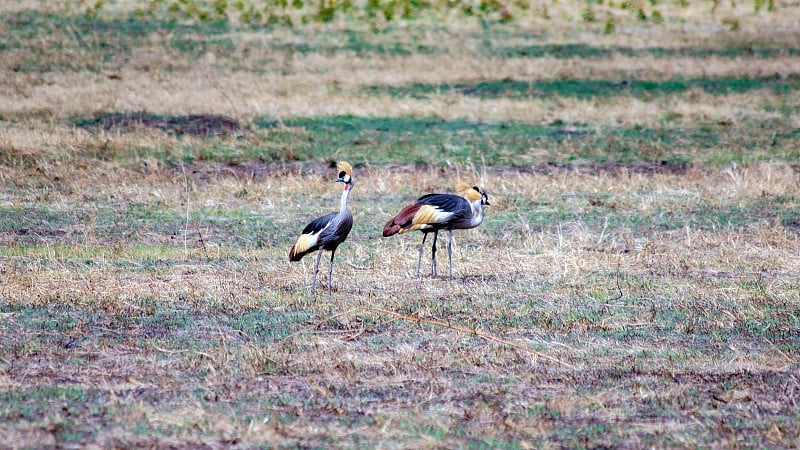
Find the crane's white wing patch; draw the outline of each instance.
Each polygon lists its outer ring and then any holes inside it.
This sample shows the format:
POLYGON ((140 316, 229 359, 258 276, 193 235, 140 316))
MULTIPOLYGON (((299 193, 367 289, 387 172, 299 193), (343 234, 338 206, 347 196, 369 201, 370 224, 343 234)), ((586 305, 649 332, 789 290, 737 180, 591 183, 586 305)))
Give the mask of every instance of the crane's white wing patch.
POLYGON ((299 254, 303 253, 317 245, 319 235, 326 229, 330 226, 331 222, 328 222, 325 226, 321 228, 310 233, 301 234, 296 243, 294 247, 295 249, 295 253, 299 254))

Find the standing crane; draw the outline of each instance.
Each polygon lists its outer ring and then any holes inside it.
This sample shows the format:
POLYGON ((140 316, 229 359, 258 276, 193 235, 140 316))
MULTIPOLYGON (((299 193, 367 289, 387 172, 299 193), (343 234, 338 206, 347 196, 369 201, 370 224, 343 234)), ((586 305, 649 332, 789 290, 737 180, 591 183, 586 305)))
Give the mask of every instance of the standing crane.
POLYGON ((352 227, 353 218, 348 208, 348 195, 354 185, 351 165, 346 162, 340 162, 337 166, 339 173, 335 182, 340 182, 345 185, 341 196, 339 212, 330 213, 314 220, 307 225, 289 252, 289 260, 293 262, 301 260, 306 255, 315 251, 319 251, 316 261, 313 279, 311 286, 311 294, 314 295, 322 250, 327 250, 331 252, 330 259, 328 285, 328 295, 331 296, 332 275, 334 255, 338 246, 345 241, 352 227))
POLYGON ((395 234, 419 230, 423 232, 423 240, 419 247, 417 277, 419 277, 422 253, 428 233, 433 233, 433 242, 431 252, 431 276, 436 277, 436 244, 439 230, 447 230, 449 238, 447 247, 448 251, 449 271, 450 279, 452 279, 452 229, 468 229, 476 227, 483 222, 483 205, 489 205, 487 193, 476 185, 471 187, 465 183, 459 183, 456 189, 459 194, 430 194, 420 197, 415 204, 406 206, 394 217, 387 222, 383 231, 383 236, 387 237, 395 234))

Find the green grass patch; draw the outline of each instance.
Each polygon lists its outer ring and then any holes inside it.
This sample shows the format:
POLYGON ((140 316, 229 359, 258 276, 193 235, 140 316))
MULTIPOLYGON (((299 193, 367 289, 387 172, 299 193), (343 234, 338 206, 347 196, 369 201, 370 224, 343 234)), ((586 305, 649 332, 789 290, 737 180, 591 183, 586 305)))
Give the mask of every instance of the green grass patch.
POLYGON ((300 311, 266 311, 258 310, 231 317, 230 326, 234 329, 239 330, 249 336, 251 339, 271 341, 282 339, 293 333, 298 329, 298 325, 303 325, 313 318, 308 312, 300 311))
POLYGON ((197 55, 211 47, 224 51, 230 51, 231 41, 220 34, 231 32, 227 24, 215 22, 180 23, 149 16, 146 20, 135 15, 108 21, 93 19, 81 15, 59 14, 30 10, 3 15, 2 21, 5 31, 0 39, 0 50, 8 50, 26 47, 32 49, 10 69, 17 72, 40 72, 84 70, 98 71, 108 64, 131 54, 133 50, 150 45, 149 36, 160 33, 168 33, 171 37, 167 47, 177 51, 197 55), (79 58, 51 58, 52 51, 68 54, 77 49, 83 52, 79 58), (195 36, 204 36, 199 40, 205 44, 198 44, 195 36))
MULTIPOLYGON (((263 27, 245 24, 232 25, 228 22, 211 20, 179 21, 166 15, 152 15, 144 16, 133 14, 108 18, 66 14, 58 14, 29 10, 6 15, 1 19, 8 31, 0 41, 0 50, 17 48, 20 43, 63 36, 59 44, 61 50, 79 48, 97 56, 96 64, 107 63, 148 43, 148 37, 154 34, 169 34, 163 48, 190 56, 199 56, 209 51, 228 54, 237 49, 232 32, 261 32, 263 27)), ((502 41, 515 34, 500 24, 487 24, 490 40, 485 35, 467 35, 467 39, 477 42, 482 53, 488 56, 511 58, 529 57, 582 58, 606 58, 616 55, 633 57, 652 56, 658 57, 723 58, 772 58, 800 55, 800 47, 775 47, 756 42, 745 42, 719 47, 660 47, 634 48, 623 46, 603 47, 580 43, 553 44, 503 45, 502 41)), ((447 30, 434 23, 417 23, 414 30, 392 24, 379 30, 359 26, 354 22, 350 28, 332 31, 320 29, 311 36, 301 30, 287 30, 290 39, 270 41, 272 49, 303 54, 328 54, 351 52, 360 55, 408 56, 414 54, 434 54, 447 53, 449 49, 422 42, 423 37, 430 33, 446 35, 447 30)), ((32 55, 14 69, 20 71, 46 71, 59 69, 32 55)), ((520 35, 518 39, 531 40, 530 35, 520 35)))
POLYGON ((653 56, 659 58, 675 57, 694 58, 773 58, 785 56, 800 56, 800 48, 792 47, 776 47, 753 44, 744 44, 721 47, 657 47, 635 48, 623 46, 603 47, 579 43, 568 43, 566 44, 550 44, 503 46, 487 45, 485 49, 487 54, 498 55, 508 58, 517 58, 521 57, 538 58, 544 57, 564 59, 574 58, 597 59, 607 58, 615 56, 638 57, 653 56))
MULTIPOLYGON (((209 52, 225 56, 224 60, 239 70, 252 70, 260 72, 273 63, 268 57, 255 50, 261 43, 239 44, 234 33, 264 33, 264 27, 241 24, 235 27, 227 22, 215 21, 177 21, 161 15, 143 16, 133 14, 111 18, 88 17, 83 15, 59 14, 31 10, 5 15, 0 20, 7 31, 0 39, 0 50, 6 51, 26 47, 31 49, 13 63, 12 71, 42 73, 63 70, 69 71, 80 70, 98 71, 118 65, 122 58, 130 57, 134 50, 154 46, 162 51, 197 59, 209 52), (66 56, 76 51, 81 51, 79 58, 52 57, 54 51, 66 56)), ((417 34, 408 35, 407 30, 390 29, 383 32, 349 29, 334 31, 317 30, 312 37, 300 30, 285 30, 286 38, 269 37, 268 47, 273 51, 303 54, 330 54, 346 52, 361 55, 406 56, 413 54, 436 54, 445 50, 420 42, 417 34)), ((175 70, 183 63, 174 61, 164 69, 175 70)))
POLYGON ((46 267, 54 264, 67 265, 72 269, 78 271, 85 271, 102 264, 134 271, 154 271, 167 266, 174 260, 185 256, 185 249, 177 244, 171 245, 150 245, 138 243, 123 246, 119 245, 113 246, 98 244, 89 245, 85 244, 68 244, 56 243, 49 245, 38 243, 27 244, 18 242, 12 245, 0 247, 0 256, 7 257, 22 257, 27 262, 46 267))
MULTIPOLYGON (((348 52, 361 56, 368 56, 372 55, 385 56, 434 55, 446 53, 446 49, 420 42, 420 36, 424 31, 388 29, 381 32, 366 31, 351 29, 346 29, 333 32, 322 31, 315 33, 311 39, 279 40, 271 42, 272 48, 302 54, 333 54, 348 52)), ((303 37, 298 31, 297 38, 303 37)))
MULTIPOLYGON (((490 122, 461 119, 448 120, 426 117, 363 117, 347 115, 312 118, 296 118, 281 120, 260 117, 253 124, 264 129, 279 144, 253 148, 238 154, 239 158, 259 158, 284 152, 291 152, 291 157, 300 160, 338 158, 351 160, 357 163, 390 164, 448 165, 453 163, 501 166, 528 166, 545 163, 586 165, 609 163, 633 164, 639 162, 657 163, 672 166, 693 162, 721 164, 766 160, 796 161, 799 156, 792 145, 800 131, 781 121, 770 123, 770 136, 766 136, 753 126, 737 127, 727 123, 704 123, 693 126, 668 126, 656 128, 635 125, 627 127, 600 128, 580 123, 566 123, 558 120, 547 124, 531 124, 509 121, 490 122), (735 141, 738 151, 730 151, 728 144, 735 141)), ((220 149, 215 154, 221 161, 226 159, 226 150, 220 149)), ((768 124, 754 124, 759 128, 768 124)))
POLYGON ((798 206, 797 202, 776 202, 766 198, 754 199, 750 202, 738 205, 703 201, 695 201, 682 207, 668 206, 656 206, 645 211, 637 209, 635 198, 621 197, 600 202, 595 194, 578 192, 567 194, 561 202, 535 202, 528 198, 513 197, 505 198, 504 202, 515 206, 501 211, 492 211, 486 221, 498 227, 521 219, 530 226, 544 227, 564 223, 580 223, 596 230, 607 228, 611 230, 624 230, 647 234, 654 232, 683 229, 687 226, 694 230, 741 230, 753 224, 766 223, 774 223, 791 214, 798 206))
POLYGON ((24 326, 32 330, 39 332, 68 331, 74 328, 82 317, 75 316, 76 310, 70 306, 40 306, 32 307, 20 305, 4 305, 0 310, 17 313, 19 317, 17 321, 24 326))
POLYGON ((106 392, 77 386, 49 386, 45 385, 0 392, 0 421, 7 423, 27 422, 34 429, 53 434, 58 441, 64 444, 78 444, 94 437, 106 421, 104 418, 108 412, 103 405, 110 400, 106 392), (92 426, 87 426, 84 418, 91 417, 92 426))
MULTIPOLYGON (((163 70, 177 70, 188 62, 209 53, 224 55, 222 65, 240 70, 261 72, 275 67, 276 62, 260 48, 265 45, 271 50, 291 54, 353 54, 361 56, 398 56, 447 54, 455 51, 444 43, 453 31, 438 23, 417 22, 413 28, 392 24, 379 29, 355 22, 334 30, 321 27, 311 33, 304 27, 294 29, 283 27, 282 34, 273 33, 275 24, 266 29, 267 41, 241 42, 236 35, 242 33, 265 33, 265 27, 212 20, 177 20, 169 15, 144 15, 130 14, 107 17, 65 14, 28 10, 5 15, 0 20, 6 31, 0 39, 0 50, 30 49, 14 61, 11 70, 18 72, 98 71, 117 67, 137 49, 154 46, 163 51, 187 57, 185 61, 171 61, 163 70)), ((714 94, 764 88, 787 89, 767 79, 732 79, 706 82, 693 80, 653 83, 633 80, 623 81, 566 80, 552 83, 534 83, 509 81, 445 86, 416 85, 403 88, 372 87, 367 89, 399 95, 426 96, 433 92, 454 90, 465 94, 489 98, 565 95, 582 97, 621 95, 650 96, 679 91, 701 89, 714 94)), ((464 33, 464 39, 486 57, 525 58, 553 57, 560 58, 606 58, 618 55, 633 57, 741 58, 760 59, 798 56, 800 48, 771 46, 760 42, 733 43, 717 47, 664 47, 634 48, 622 46, 601 47, 580 43, 503 45, 504 40, 511 37, 531 41, 531 35, 516 35, 509 27, 495 23, 486 23, 482 34, 464 33)))
POLYGON ((477 97, 484 99, 509 98, 516 99, 570 97, 587 100, 596 99, 605 99, 617 96, 628 96, 648 100, 658 97, 677 95, 696 90, 718 96, 749 92, 766 89, 777 95, 785 95, 800 89, 800 75, 791 74, 785 77, 732 77, 685 79, 675 79, 663 81, 628 79, 615 80, 573 79, 551 80, 516 80, 510 79, 483 81, 472 83, 434 84, 416 83, 406 86, 391 87, 378 85, 368 86, 362 89, 369 95, 384 94, 401 97, 426 98, 433 94, 442 95, 451 95, 456 94, 477 97))
POLYGON ((196 207, 187 211, 156 203, 133 203, 123 207, 100 202, 100 206, 89 213, 80 211, 79 207, 65 211, 49 209, 52 205, 41 203, 25 207, 0 207, 0 230, 14 236, 14 245, 0 248, 0 254, 12 255, 19 254, 43 257, 78 257, 95 258, 112 253, 114 257, 147 258, 168 258, 174 256, 177 248, 182 247, 187 243, 195 248, 201 238, 233 248, 270 244, 277 239, 272 216, 268 214, 256 214, 248 209, 236 209, 216 207, 196 207), (122 249, 118 244, 123 241, 127 243, 122 249))
POLYGON ((62 228, 75 221, 81 214, 75 210, 63 211, 45 206, 35 207, 37 206, 0 206, 0 231, 9 232, 22 236, 26 235, 47 234, 49 230, 62 228))

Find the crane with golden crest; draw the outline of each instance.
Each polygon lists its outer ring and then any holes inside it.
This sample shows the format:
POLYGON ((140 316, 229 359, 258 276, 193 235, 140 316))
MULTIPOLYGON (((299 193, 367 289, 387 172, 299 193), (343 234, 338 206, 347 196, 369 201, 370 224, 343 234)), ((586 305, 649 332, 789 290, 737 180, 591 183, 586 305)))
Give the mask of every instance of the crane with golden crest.
POLYGON ((459 183, 456 188, 457 194, 430 194, 422 196, 413 204, 406 206, 394 217, 387 222, 383 231, 383 236, 388 237, 398 233, 404 233, 416 230, 423 231, 423 240, 419 247, 417 277, 419 277, 422 253, 428 233, 433 233, 433 241, 431 251, 431 276, 436 277, 436 244, 439 230, 447 230, 449 239, 447 244, 450 280, 452 277, 452 231, 456 229, 466 229, 475 228, 483 222, 483 206, 490 205, 486 191, 477 186, 471 186, 465 183, 459 183))
POLYGON ((339 245, 345 241, 353 225, 353 217, 348 208, 348 196, 354 185, 351 165, 346 162, 340 162, 337 166, 339 171, 338 178, 333 181, 343 183, 344 187, 340 201, 340 210, 320 217, 312 221, 306 226, 297 240, 290 250, 289 261, 299 261, 307 254, 318 251, 311 289, 311 295, 315 292, 316 282, 322 251, 326 250, 330 251, 330 259, 328 283, 328 295, 331 296, 333 262, 335 252, 339 245))

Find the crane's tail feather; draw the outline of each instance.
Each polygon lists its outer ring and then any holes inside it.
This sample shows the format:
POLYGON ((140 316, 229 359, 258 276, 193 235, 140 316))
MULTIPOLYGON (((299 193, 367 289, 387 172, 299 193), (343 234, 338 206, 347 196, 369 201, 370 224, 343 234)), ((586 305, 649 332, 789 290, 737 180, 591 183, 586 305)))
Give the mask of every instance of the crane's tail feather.
POLYGON ((303 256, 313 251, 317 241, 316 235, 310 234, 301 234, 297 241, 290 250, 289 255, 289 261, 297 261, 301 260, 303 256))
POLYGON ((415 217, 421 206, 418 204, 413 204, 405 207, 394 217, 387 222, 383 230, 383 236, 386 237, 393 235, 399 232, 408 231, 404 229, 412 224, 415 217))
POLYGON ((296 247, 297 246, 293 245, 290 250, 289 253, 289 261, 293 262, 295 261, 299 261, 302 257, 304 255, 296 253, 296 247))
POLYGON ((400 224, 396 223, 395 220, 397 218, 393 218, 388 221, 384 227, 383 232, 383 237, 388 237, 395 234, 399 232, 401 228, 400 224))

